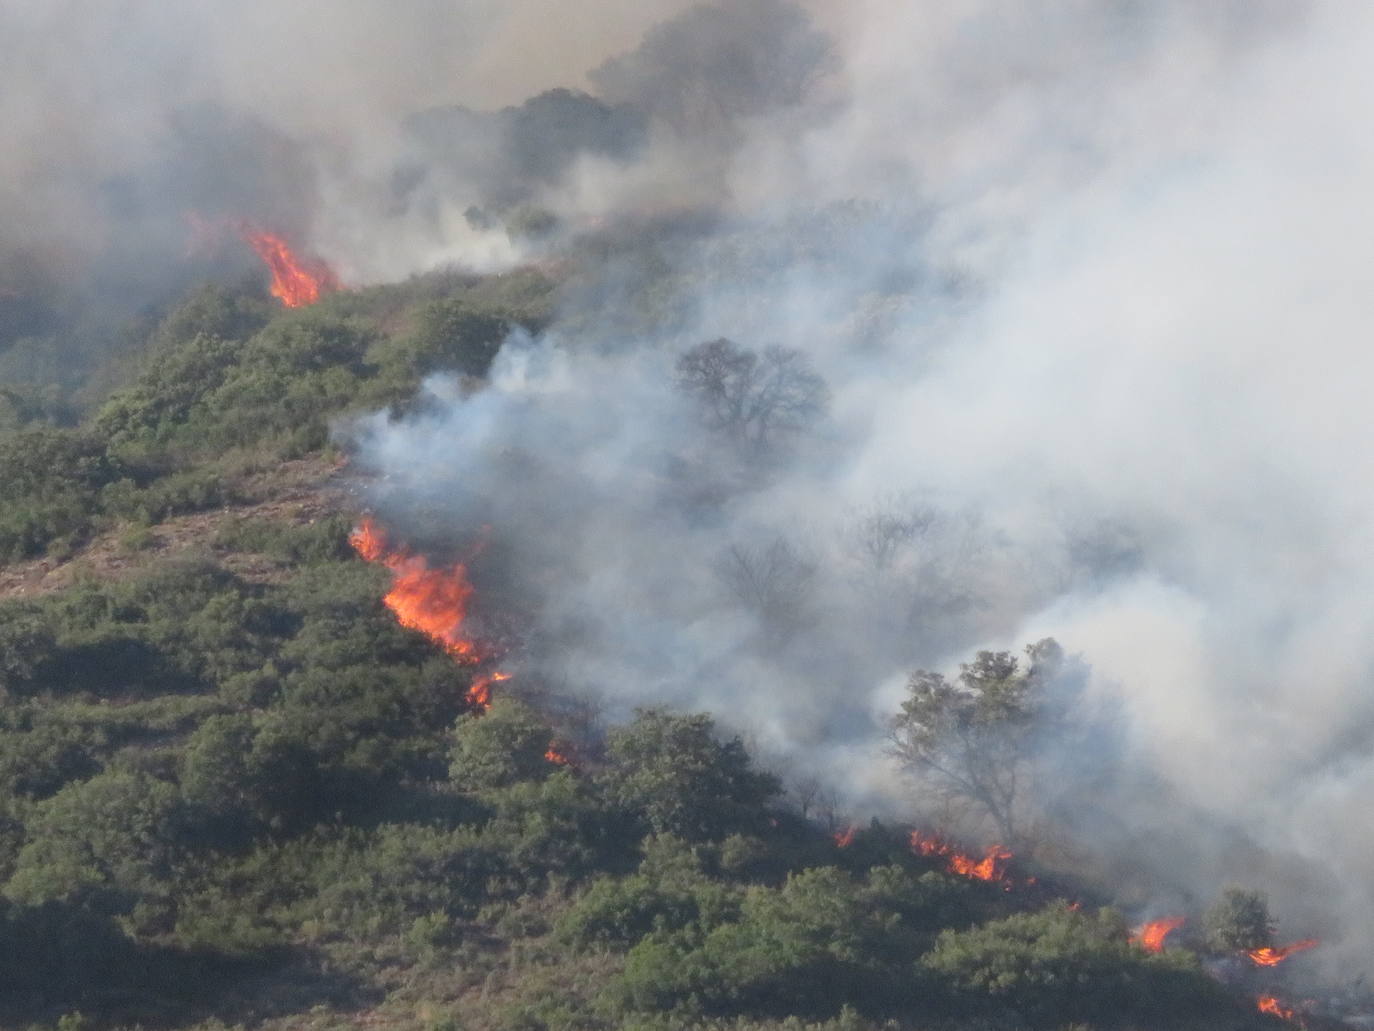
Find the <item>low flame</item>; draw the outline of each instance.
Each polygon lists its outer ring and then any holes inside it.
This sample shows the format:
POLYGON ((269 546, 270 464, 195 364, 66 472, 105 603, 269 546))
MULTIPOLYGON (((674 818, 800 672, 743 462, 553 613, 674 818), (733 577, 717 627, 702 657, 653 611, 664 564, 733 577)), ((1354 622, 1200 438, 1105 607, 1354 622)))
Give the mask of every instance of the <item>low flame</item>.
POLYGON ((566 755, 561 752, 551 743, 544 756, 547 761, 556 765, 571 766, 571 761, 566 755))
POLYGON ((1283 1006, 1277 997, 1270 995, 1260 995, 1256 1001, 1258 1011, 1275 1016, 1288 1021, 1294 1021, 1295 1015, 1295 1009, 1283 1006))
POLYGON ((1147 951, 1156 953, 1163 952, 1165 941, 1168 935, 1186 922, 1186 917, 1169 917, 1148 922, 1134 932, 1131 937, 1131 941, 1139 945, 1147 951))
POLYGON ((338 279, 328 265, 319 260, 296 256, 282 236, 245 225, 242 230, 245 239, 273 274, 269 292, 282 301, 285 306, 294 308, 314 304, 323 295, 338 289, 338 279))
POLYGON ((1003 863, 1013 858, 1013 853, 1000 845, 991 846, 980 860, 960 852, 941 838, 924 836, 918 831, 911 831, 910 846, 913 851, 922 856, 943 859, 948 872, 973 879, 1010 885, 1003 863))
POLYGON ((843 831, 835 832, 832 836, 835 843, 839 848, 844 849, 849 847, 853 842, 858 829, 852 825, 844 829, 843 831))
POLYGON ((1295 953, 1316 947, 1320 942, 1316 939, 1305 939, 1285 946, 1275 947, 1264 947, 1247 951, 1246 956, 1258 966, 1267 967, 1273 967, 1278 965, 1295 953))
MULTIPOLYGON (((445 649, 456 661, 465 666, 477 666, 491 657, 463 629, 469 603, 475 591, 468 579, 465 566, 459 562, 448 568, 431 568, 423 557, 411 555, 403 550, 390 550, 384 531, 370 518, 366 518, 350 535, 350 543, 364 560, 385 565, 392 575, 392 586, 382 599, 401 625, 418 631, 445 649)), ((491 672, 475 675, 467 691, 467 699, 474 710, 485 712, 491 703, 492 684, 511 678, 509 673, 491 672)))

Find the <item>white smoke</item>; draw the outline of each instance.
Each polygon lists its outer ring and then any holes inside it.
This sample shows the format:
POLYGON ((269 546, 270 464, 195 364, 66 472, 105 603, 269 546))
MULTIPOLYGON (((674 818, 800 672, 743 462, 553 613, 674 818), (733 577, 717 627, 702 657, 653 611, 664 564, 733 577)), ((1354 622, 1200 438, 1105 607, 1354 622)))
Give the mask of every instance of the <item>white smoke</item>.
MULTIPOLYGON (((905 673, 1052 634, 1121 692, 1131 777, 1101 843, 1202 898, 1232 879, 1267 887, 1286 926, 1362 945, 1371 905, 1370 836, 1356 815, 1374 776, 1374 642, 1365 600, 1374 581, 1374 484, 1360 461, 1371 443, 1365 327, 1374 315, 1373 143, 1360 127, 1374 97, 1374 13, 1354 4, 1063 2, 1012 7, 986 1, 809 5, 826 47, 781 2, 750 0, 652 27, 687 4, 588 3, 551 25, 545 4, 287 4, 135 4, 10 3, 0 14, 0 68, 24 89, 0 89, 0 207, 26 235, 77 239, 108 216, 95 181, 137 175, 175 110, 203 103, 262 129, 250 147, 307 168, 302 229, 354 281, 400 275, 452 260, 491 269, 521 258, 524 246, 466 216, 490 174, 491 124, 451 111, 456 162, 425 149, 405 119, 425 109, 502 107, 557 85, 590 91, 645 117, 642 147, 578 152, 522 194, 572 226, 628 226, 568 293, 554 332, 506 346, 489 389, 466 398, 441 383, 414 417, 361 427, 362 459, 387 474, 382 510, 464 532, 492 524, 510 596, 530 617, 521 653, 530 670, 622 706, 661 701, 708 707, 866 798, 901 808, 911 796, 881 757, 882 719, 896 707, 905 673), (804 351, 831 388, 831 411, 785 458, 750 466, 702 427, 672 377, 681 350, 723 335, 756 350, 775 343, 804 351), (728 569, 732 554, 757 562, 773 555, 790 587, 768 604, 743 599, 728 569), (864 545, 864 522, 878 512, 910 519, 913 531, 880 563, 864 545)), ((275 157, 247 193, 280 207, 275 157)), ((196 179, 186 197, 240 198, 196 179)))

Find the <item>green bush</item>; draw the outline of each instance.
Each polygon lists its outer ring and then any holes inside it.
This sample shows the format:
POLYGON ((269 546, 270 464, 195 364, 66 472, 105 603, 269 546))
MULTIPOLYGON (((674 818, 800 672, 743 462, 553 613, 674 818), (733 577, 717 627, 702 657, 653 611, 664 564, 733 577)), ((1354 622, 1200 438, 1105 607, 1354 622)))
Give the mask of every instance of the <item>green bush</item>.
POLYGON ((131 913, 138 903, 164 904, 169 898, 176 853, 177 794, 174 787, 140 774, 105 772, 85 781, 68 785, 38 806, 26 823, 26 840, 4 893, 16 901, 32 903, 59 901, 82 905, 100 914, 131 913))
POLYGON ((714 722, 708 715, 678 715, 659 709, 638 710, 633 722, 610 732, 607 744, 609 765, 601 780, 610 801, 636 818, 646 832, 675 834, 691 840, 718 840, 733 832, 750 831, 766 825, 766 804, 781 791, 776 777, 755 770, 742 742, 737 738, 722 742, 716 739, 714 722))
POLYGON ((449 769, 450 780, 461 790, 474 791, 507 787, 518 782, 543 780, 556 768, 545 756, 551 746, 552 732, 547 723, 521 702, 507 695, 496 697, 487 713, 465 713, 456 723, 449 769))
POLYGON ((1129 942, 1125 923, 1117 912, 1105 909, 1089 915, 1057 905, 1038 912, 1019 914, 963 931, 945 930, 918 968, 941 983, 955 1013, 1011 1013, 1035 1027, 1055 1027, 1074 1022, 1108 1025, 1161 1026, 1193 1019, 1233 1015, 1233 1008, 1191 955, 1175 951, 1152 956, 1129 942))

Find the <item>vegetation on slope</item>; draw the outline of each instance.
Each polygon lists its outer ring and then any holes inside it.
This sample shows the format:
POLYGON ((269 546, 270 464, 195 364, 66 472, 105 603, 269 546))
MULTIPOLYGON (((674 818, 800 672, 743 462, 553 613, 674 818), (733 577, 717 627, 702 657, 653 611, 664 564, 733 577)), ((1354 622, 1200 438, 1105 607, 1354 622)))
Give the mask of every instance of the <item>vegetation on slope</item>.
POLYGON ((381 602, 387 574, 351 554, 348 515, 266 513, 274 466, 326 451, 330 421, 347 413, 408 404, 423 376, 439 368, 482 377, 508 327, 545 322, 553 284, 530 273, 482 281, 445 276, 333 297, 308 310, 274 313, 260 298, 207 288, 167 317, 149 339, 144 373, 75 426, 53 425, 35 408, 0 435, 0 558, 67 560, 100 535, 118 534, 144 558, 121 577, 85 575, 60 592, 9 596, 0 607, 0 1022, 6 1026, 347 1027, 559 1029, 686 1026, 863 1028, 1250 1027, 1268 1020, 1220 991, 1190 950, 1151 954, 1130 943, 1119 914, 1074 906, 1049 887, 1015 889, 950 873, 941 857, 911 850, 904 831, 876 823, 839 843, 783 802, 780 784, 707 717, 649 709, 619 728, 551 718, 507 694, 481 715, 466 702, 470 673, 419 634, 400 628, 381 602), (196 546, 165 555, 154 543, 165 521, 195 511, 219 513, 196 546))

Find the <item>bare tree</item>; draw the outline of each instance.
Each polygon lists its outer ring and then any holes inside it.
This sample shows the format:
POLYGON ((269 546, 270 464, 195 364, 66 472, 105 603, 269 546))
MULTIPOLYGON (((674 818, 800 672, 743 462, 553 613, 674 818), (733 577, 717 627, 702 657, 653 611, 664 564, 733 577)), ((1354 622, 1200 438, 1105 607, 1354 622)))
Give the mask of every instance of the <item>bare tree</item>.
POLYGON ((732 545, 723 552, 717 564, 718 575, 740 604, 755 613, 766 636, 771 643, 782 644, 795 633, 805 621, 810 599, 810 586, 816 572, 816 566, 785 539, 779 536, 766 546, 732 545))
POLYGON ((678 386, 698 401, 708 426, 727 435, 750 452, 758 454, 800 434, 823 415, 829 403, 829 391, 823 379, 812 370, 806 356, 794 349, 771 346, 759 353, 743 348, 726 338, 699 344, 681 355, 676 367, 678 386))
POLYGON ((902 551, 929 534, 938 519, 934 508, 895 501, 881 502, 857 513, 849 529, 849 537, 854 551, 877 573, 884 573, 892 566, 902 551))

